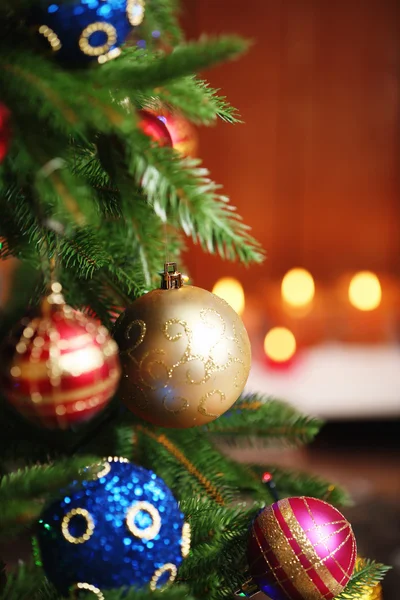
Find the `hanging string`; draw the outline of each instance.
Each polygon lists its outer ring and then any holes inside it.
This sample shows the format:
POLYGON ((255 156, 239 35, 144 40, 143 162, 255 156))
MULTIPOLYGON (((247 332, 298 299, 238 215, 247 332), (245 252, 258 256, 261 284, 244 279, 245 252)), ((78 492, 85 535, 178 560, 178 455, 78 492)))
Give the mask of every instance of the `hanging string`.
POLYGON ((165 263, 171 262, 169 260, 169 247, 168 230, 167 221, 164 221, 164 235, 165 255, 165 263))

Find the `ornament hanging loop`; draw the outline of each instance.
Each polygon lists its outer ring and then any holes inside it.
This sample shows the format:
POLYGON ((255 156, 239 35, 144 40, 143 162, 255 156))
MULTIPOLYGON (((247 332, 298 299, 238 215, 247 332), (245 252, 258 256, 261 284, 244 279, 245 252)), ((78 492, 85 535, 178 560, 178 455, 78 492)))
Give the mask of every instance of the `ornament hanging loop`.
POLYGON ((169 290, 170 289, 178 289, 182 287, 186 278, 177 269, 177 263, 171 262, 166 262, 164 265, 164 271, 160 273, 161 279, 161 289, 169 290))

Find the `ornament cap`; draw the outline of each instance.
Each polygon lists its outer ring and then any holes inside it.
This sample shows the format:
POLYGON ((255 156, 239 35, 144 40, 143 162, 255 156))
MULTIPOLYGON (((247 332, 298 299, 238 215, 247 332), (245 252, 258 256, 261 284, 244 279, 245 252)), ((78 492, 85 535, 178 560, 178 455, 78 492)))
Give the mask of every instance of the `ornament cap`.
POLYGON ((48 316, 51 311, 57 309, 57 307, 65 305, 65 301, 62 292, 62 288, 61 284, 57 282, 51 283, 49 292, 47 296, 43 300, 42 305, 42 309, 44 316, 48 316))
POLYGON ((161 289, 169 290, 170 289, 178 289, 182 287, 187 279, 188 278, 177 270, 177 263, 173 262, 165 262, 164 265, 164 271, 160 273, 161 279, 161 289))

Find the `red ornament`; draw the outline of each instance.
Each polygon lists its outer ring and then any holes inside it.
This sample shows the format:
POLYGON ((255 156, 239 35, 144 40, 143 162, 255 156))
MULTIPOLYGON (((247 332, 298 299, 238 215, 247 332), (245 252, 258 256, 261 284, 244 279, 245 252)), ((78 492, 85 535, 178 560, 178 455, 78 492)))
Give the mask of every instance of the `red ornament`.
POLYGON ((140 116, 139 127, 146 135, 156 142, 162 147, 167 146, 172 147, 172 140, 169 132, 165 124, 162 119, 158 117, 154 114, 146 110, 139 111, 140 116))
POLYGON ((10 404, 24 417, 47 428, 63 428, 88 420, 105 407, 115 392, 119 381, 120 371, 117 345, 111 338, 106 328, 97 321, 88 317, 66 305, 61 294, 61 286, 55 282, 52 287, 52 292, 44 302, 42 312, 40 316, 23 320, 21 324, 23 329, 16 344, 3 381, 3 389, 10 404))
POLYGON ((172 145, 175 150, 184 157, 196 157, 198 148, 198 140, 197 133, 192 124, 181 115, 177 113, 171 113, 163 112, 160 117, 164 122, 172 140, 172 145))
POLYGON ((351 577, 355 565, 356 555, 356 544, 354 535, 350 524, 338 510, 324 501, 308 497, 296 497, 280 500, 262 510, 253 522, 248 548, 248 558, 251 575, 262 591, 273 600, 331 600, 341 593, 351 577))
POLYGON ((5 105, 0 103, 0 163, 2 162, 7 154, 10 143, 11 136, 10 119, 10 111, 5 105))

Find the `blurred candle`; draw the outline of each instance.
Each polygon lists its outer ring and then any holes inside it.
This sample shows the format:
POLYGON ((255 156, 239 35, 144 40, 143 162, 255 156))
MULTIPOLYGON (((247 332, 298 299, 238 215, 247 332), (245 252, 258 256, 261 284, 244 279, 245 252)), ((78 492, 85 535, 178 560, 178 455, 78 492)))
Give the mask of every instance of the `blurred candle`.
POLYGON ((348 291, 349 302, 356 308, 362 311, 370 311, 375 309, 381 304, 382 293, 381 286, 378 278, 374 273, 367 271, 361 271, 354 275, 351 280, 348 291))
POLYGON ((296 351, 296 340, 292 332, 288 329, 284 327, 274 327, 266 334, 264 341, 264 350, 267 357, 272 361, 276 363, 284 363, 290 360, 294 355, 296 351))
POLYGON ((294 268, 287 272, 282 281, 281 290, 282 298, 290 305, 294 307, 302 307, 306 306, 312 302, 315 292, 315 285, 312 275, 307 270, 300 268, 294 268))
POLYGON ((229 277, 225 277, 218 280, 214 286, 212 292, 216 295, 223 299, 240 315, 242 315, 245 307, 245 299, 243 287, 239 281, 234 278, 229 277))

